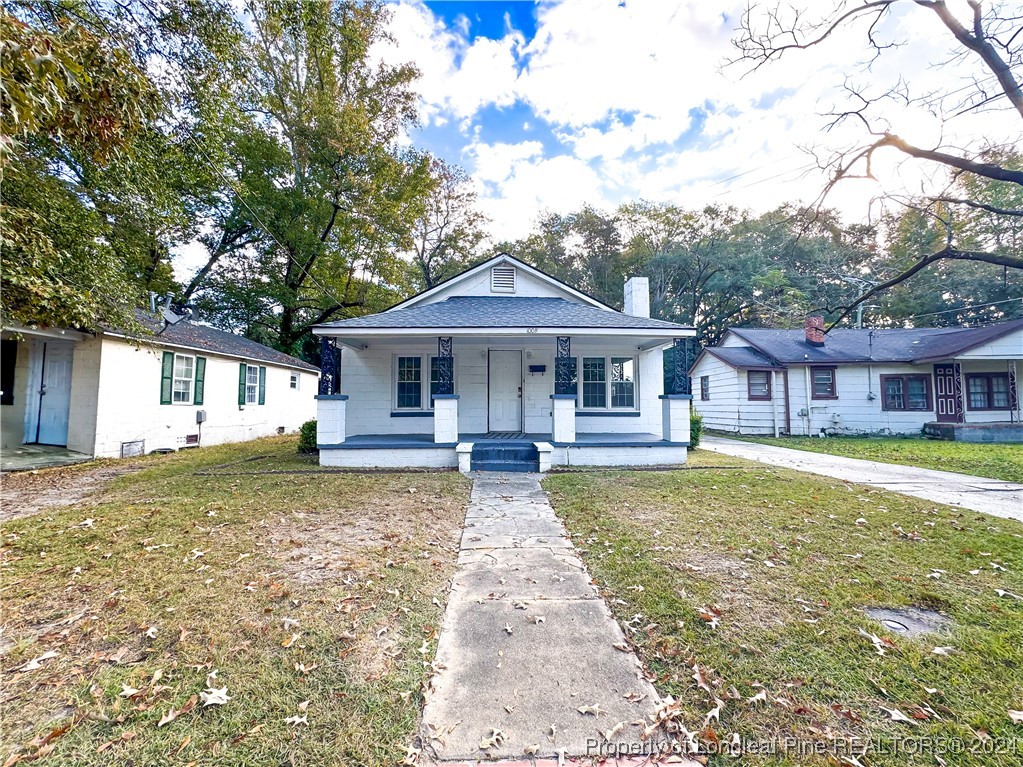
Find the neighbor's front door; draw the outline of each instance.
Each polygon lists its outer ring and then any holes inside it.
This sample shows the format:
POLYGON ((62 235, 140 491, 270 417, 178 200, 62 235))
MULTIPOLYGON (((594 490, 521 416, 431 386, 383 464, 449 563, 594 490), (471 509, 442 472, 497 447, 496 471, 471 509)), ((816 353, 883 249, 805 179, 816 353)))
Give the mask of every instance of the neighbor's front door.
POLYGON ((521 430, 521 394, 522 380, 521 351, 504 351, 490 350, 489 355, 489 400, 488 417, 489 431, 517 432, 521 430))
POLYGON ((43 444, 65 446, 67 442, 71 389, 71 381, 74 344, 58 341, 47 341, 36 346, 40 357, 40 365, 39 376, 35 383, 38 387, 39 399, 36 427, 33 441, 43 444))
POLYGON ((961 414, 960 410, 961 406, 958 398, 955 393, 955 366, 950 364, 936 364, 934 367, 936 416, 939 422, 959 422, 961 414))

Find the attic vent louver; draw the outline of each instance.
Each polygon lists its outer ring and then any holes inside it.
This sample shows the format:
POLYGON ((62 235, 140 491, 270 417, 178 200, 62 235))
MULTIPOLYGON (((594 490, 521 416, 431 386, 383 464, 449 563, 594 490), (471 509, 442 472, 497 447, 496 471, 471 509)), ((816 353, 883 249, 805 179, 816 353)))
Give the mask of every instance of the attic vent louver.
POLYGON ((514 293, 516 289, 516 271, 514 267, 508 266, 494 266, 491 271, 491 292, 514 293))

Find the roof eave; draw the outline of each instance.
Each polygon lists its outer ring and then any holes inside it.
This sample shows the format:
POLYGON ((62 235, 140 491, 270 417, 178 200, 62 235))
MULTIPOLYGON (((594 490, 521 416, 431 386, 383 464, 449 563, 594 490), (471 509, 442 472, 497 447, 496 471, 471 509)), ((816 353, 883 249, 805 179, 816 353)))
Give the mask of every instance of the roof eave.
POLYGON ((319 325, 312 328, 313 334, 319 336, 369 337, 404 336, 425 337, 440 336, 535 336, 542 337, 615 335, 629 337, 683 338, 695 336, 695 329, 683 326, 655 327, 613 327, 591 326, 584 327, 486 326, 464 327, 436 326, 432 327, 352 327, 319 325))

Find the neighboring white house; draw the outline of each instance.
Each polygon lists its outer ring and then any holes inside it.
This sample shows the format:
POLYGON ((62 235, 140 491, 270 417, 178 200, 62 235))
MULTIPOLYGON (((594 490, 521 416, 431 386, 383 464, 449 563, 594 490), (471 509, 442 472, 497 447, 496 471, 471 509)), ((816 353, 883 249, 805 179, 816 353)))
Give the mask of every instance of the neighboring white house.
POLYGON ((746 434, 918 434, 926 426, 929 434, 968 441, 1023 441, 1016 372, 1023 362, 1023 319, 977 328, 873 329, 836 329, 825 334, 821 317, 810 317, 803 330, 730 328, 717 346, 704 349, 691 369, 695 409, 703 416, 705 429, 746 434))
POLYGON ((683 364, 672 379, 680 393, 664 394, 663 350, 693 338, 694 329, 650 318, 648 279, 635 277, 626 283, 624 314, 538 270, 507 255, 500 255, 381 313, 317 326, 313 332, 323 338, 323 369, 317 419, 321 464, 335 466, 454 466, 493 469, 545 469, 553 465, 643 465, 684 463, 689 439, 690 398, 683 364))
POLYGON ((3 330, 1 400, 2 446, 6 452, 24 444, 58 445, 88 456, 111 457, 245 440, 276 433, 292 432, 314 416, 318 370, 307 363, 250 340, 191 321, 166 310, 167 316, 138 315, 154 334, 139 341, 112 330, 95 333, 24 328, 3 330))

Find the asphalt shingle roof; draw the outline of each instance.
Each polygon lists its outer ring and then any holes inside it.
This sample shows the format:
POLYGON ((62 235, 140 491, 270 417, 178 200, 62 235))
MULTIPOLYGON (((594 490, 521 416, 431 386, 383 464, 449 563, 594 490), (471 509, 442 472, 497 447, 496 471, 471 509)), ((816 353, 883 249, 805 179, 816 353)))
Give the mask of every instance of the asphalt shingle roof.
MULTIPOLYGON (((733 328, 731 332, 761 352, 784 364, 813 363, 846 363, 876 361, 901 362, 948 358, 966 350, 988 342, 1023 327, 1023 319, 980 328, 859 329, 836 329, 829 332, 822 347, 814 346, 806 343, 803 329, 793 330, 733 328)), ((719 347, 716 352, 728 347, 719 347)))
POLYGON ((324 324, 319 327, 336 329, 391 328, 398 330, 406 328, 432 328, 543 327, 672 330, 690 329, 674 323, 642 317, 637 317, 568 301, 562 298, 530 297, 455 296, 442 301, 324 324))
POLYGON ((779 368, 778 363, 774 360, 751 347, 743 346, 741 347, 709 347, 705 350, 712 355, 737 368, 779 368))
MULTIPOLYGON (((213 353, 315 372, 320 372, 317 368, 302 360, 241 336, 184 319, 172 324, 166 324, 162 315, 151 315, 145 312, 139 311, 136 316, 140 323, 152 331, 153 335, 142 340, 203 350, 213 353)), ((124 335, 122 331, 114 330, 117 334, 124 335)))

